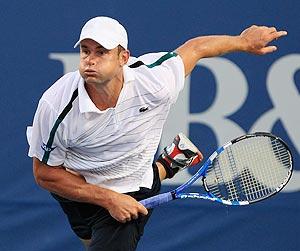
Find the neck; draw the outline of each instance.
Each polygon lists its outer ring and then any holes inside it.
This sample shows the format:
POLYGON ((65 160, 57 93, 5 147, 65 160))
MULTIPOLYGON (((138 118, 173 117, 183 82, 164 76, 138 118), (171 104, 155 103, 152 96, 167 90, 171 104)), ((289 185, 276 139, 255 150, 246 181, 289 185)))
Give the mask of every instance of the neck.
POLYGON ((88 94, 92 101, 96 106, 98 109, 103 110, 115 107, 122 89, 124 80, 123 75, 121 75, 117 77, 106 83, 97 84, 95 83, 85 83, 85 87, 88 94))

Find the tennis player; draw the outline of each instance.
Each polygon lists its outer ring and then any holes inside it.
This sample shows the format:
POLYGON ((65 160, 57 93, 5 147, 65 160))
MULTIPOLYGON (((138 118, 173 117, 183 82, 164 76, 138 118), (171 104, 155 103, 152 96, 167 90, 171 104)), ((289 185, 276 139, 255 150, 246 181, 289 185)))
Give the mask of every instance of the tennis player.
POLYGON ((60 204, 77 236, 85 242, 88 250, 112 251, 117 250, 135 250, 151 212, 137 201, 158 194, 162 179, 173 177, 176 172, 201 161, 203 157, 197 148, 182 134, 177 135, 172 143, 168 146, 154 163, 154 156, 160 141, 162 130, 171 106, 175 103, 178 96, 184 85, 184 78, 190 73, 201 58, 216 56, 235 51, 249 52, 255 54, 266 54, 275 51, 277 47, 267 45, 272 41, 286 35, 286 31, 277 31, 275 27, 252 26, 237 36, 205 36, 191 39, 174 51, 170 52, 149 53, 137 58, 130 57, 126 29, 117 21, 108 17, 94 17, 83 26, 79 39, 74 46, 80 46, 80 63, 78 71, 68 73, 55 82, 43 95, 39 102, 29 137, 29 156, 33 158, 33 170, 36 181, 41 187, 49 191, 60 204))

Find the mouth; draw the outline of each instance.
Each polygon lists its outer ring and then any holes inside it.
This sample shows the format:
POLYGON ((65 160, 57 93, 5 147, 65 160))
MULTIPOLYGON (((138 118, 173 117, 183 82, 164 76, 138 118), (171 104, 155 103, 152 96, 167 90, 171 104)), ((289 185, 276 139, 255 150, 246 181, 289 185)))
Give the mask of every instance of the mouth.
POLYGON ((92 76, 93 74, 93 76, 97 74, 97 72, 93 70, 89 69, 88 69, 84 71, 84 74, 88 76, 92 76))

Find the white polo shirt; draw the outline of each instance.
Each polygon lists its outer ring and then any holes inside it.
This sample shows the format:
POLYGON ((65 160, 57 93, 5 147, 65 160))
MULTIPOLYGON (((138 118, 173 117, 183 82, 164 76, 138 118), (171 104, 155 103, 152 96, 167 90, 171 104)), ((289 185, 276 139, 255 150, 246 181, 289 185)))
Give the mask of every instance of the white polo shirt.
POLYGON ((184 67, 181 58, 174 53, 150 53, 137 58, 131 58, 130 63, 140 61, 129 67, 124 65, 124 84, 115 107, 100 111, 91 100, 84 87, 84 81, 78 71, 72 72, 65 75, 56 82, 45 92, 40 100, 34 119, 32 128, 28 130, 29 151, 28 156, 37 158, 50 166, 62 165, 83 175, 88 183, 95 184, 122 193, 136 191, 141 187, 151 188, 153 179, 152 162, 160 140, 163 127, 171 106, 176 100, 178 95, 184 84, 184 67), (58 118, 64 109, 68 109, 64 118, 58 118), (78 89, 78 96, 75 94, 78 89), (69 103, 69 109, 66 108, 69 103))

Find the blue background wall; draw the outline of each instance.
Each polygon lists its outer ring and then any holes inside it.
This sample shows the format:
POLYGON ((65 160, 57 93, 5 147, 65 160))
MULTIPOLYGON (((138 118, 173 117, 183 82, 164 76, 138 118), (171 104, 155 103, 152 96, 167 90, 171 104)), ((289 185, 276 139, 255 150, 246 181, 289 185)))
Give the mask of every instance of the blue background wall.
MULTIPOLYGON (((235 53, 223 57, 239 68, 246 81, 248 88, 246 100, 227 118, 236 123, 244 132, 248 132, 262 116, 273 109, 277 116, 271 124, 270 130, 285 139, 293 150, 296 171, 289 188, 272 199, 252 206, 240 208, 231 208, 203 201, 173 202, 156 210, 139 245, 139 250, 200 250, 204 251, 225 250, 300 250, 299 228, 300 224, 299 210, 300 206, 300 179, 298 173, 300 171, 298 126, 300 121, 298 96, 300 80, 299 67, 300 39, 299 28, 300 18, 299 14, 300 2, 295 0, 282 1, 278 0, 225 1, 178 1, 144 1, 88 0, 33 1, 0 0, 0 86, 1 138, 2 146, 0 152, 1 163, 0 176, 0 250, 11 251, 24 251, 83 250, 80 243, 70 230, 65 218, 58 206, 47 193, 36 186, 32 176, 32 168, 31 159, 26 156, 28 148, 25 135, 26 126, 31 124, 38 100, 42 93, 65 72, 62 61, 49 59, 49 53, 77 53, 73 46, 85 21, 94 16, 105 15, 115 17, 128 28, 130 53, 137 56, 147 52, 172 50, 188 39, 199 35, 216 34, 237 34, 249 25, 256 24, 264 24, 288 30, 289 36, 274 43, 280 48, 276 53, 264 57, 235 53), (287 92, 283 91, 280 97, 272 95, 266 85, 274 80, 276 90, 285 85, 287 92), (270 70, 284 57, 283 66, 276 68, 276 74, 270 70), (281 102, 284 106, 275 105, 276 101, 281 102)), ((210 107, 217 95, 222 83, 217 81, 211 68, 199 66, 191 76, 187 103, 189 116, 206 111, 210 107)), ((230 130, 220 138, 216 130, 207 124, 191 121, 186 125, 189 136, 200 146, 206 156, 225 138, 229 139, 235 132, 230 130)), ((170 189, 180 181, 175 181, 164 186, 163 190, 170 189)))

